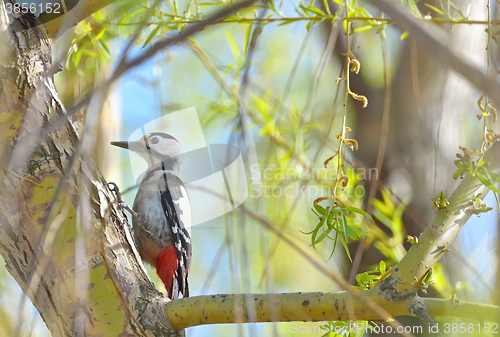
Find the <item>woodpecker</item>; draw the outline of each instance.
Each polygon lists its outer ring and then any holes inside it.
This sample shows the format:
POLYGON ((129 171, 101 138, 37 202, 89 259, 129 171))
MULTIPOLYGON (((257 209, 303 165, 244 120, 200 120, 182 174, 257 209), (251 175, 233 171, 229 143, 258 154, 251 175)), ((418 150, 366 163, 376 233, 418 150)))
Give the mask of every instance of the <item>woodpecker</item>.
POLYGON ((179 177, 179 170, 182 160, 182 146, 172 135, 157 132, 148 134, 136 141, 131 142, 123 141, 111 142, 112 145, 127 149, 140 155, 147 163, 148 167, 140 184, 132 209, 118 198, 120 202, 120 206, 128 210, 132 215, 134 235, 138 250, 143 260, 153 266, 166 288, 169 298, 176 300, 181 292, 185 298, 189 296, 188 281, 192 253, 190 232, 191 226, 191 207, 186 189, 182 181, 179 177))

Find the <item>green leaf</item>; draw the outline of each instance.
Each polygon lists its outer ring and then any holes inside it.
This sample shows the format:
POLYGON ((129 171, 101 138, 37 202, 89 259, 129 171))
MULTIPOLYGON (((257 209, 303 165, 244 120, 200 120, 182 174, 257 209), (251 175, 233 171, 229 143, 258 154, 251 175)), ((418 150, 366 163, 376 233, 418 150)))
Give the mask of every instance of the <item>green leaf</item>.
POLYGON ((231 30, 230 29, 226 29, 226 37, 232 53, 234 57, 236 59, 240 57, 241 53, 238 45, 231 30))
POLYGON ((335 212, 333 211, 329 213, 327 219, 327 225, 330 226, 332 225, 333 219, 335 215, 335 212))
POLYGON ((356 280, 358 283, 359 284, 365 284, 370 282, 370 281, 379 279, 379 276, 377 275, 371 275, 367 272, 366 272, 356 275, 356 280))
POLYGON ((160 25, 157 25, 150 33, 146 39, 143 45, 143 48, 148 45, 153 38, 157 35, 160 29, 160 25))
POLYGON ((370 280, 368 280, 369 274, 366 272, 358 274, 357 274, 355 278, 358 284, 361 285, 366 283, 370 280))
POLYGON ((82 51, 84 52, 82 53, 86 56, 87 56, 91 58, 96 58, 97 56, 97 54, 96 53, 91 51, 87 49, 86 49, 82 51))
POLYGON ((284 21, 277 26, 282 26, 290 24, 296 22, 295 20, 288 20, 284 21))
POLYGON ((476 172, 476 175, 482 184, 489 188, 491 190, 497 193, 500 193, 500 190, 493 185, 489 180, 490 179, 485 178, 480 172, 476 172))
POLYGON ((89 41, 88 39, 84 39, 83 42, 82 41, 80 45, 74 45, 75 55, 74 64, 75 68, 78 67, 81 58, 89 41), (76 48, 78 49, 75 49, 76 48))
POLYGON ((373 218, 366 212, 358 208, 354 207, 345 207, 342 209, 350 212, 354 212, 369 218, 372 222, 374 222, 373 218))
POLYGON ((178 8, 178 2, 175 0, 174 1, 174 13, 177 15, 179 15, 178 8))
POLYGON ((424 4, 424 5, 438 13, 442 15, 444 15, 444 12, 433 6, 427 3, 424 4))
MULTIPOLYGON (((412 0, 410 0, 410 4, 411 10, 414 15, 419 18, 422 18, 422 15, 417 5, 416 6, 416 1, 412 0)), ((418 0, 417 1, 418 3, 418 0)))
POLYGON ((375 26, 371 25, 367 25, 354 29, 354 32, 360 32, 369 30, 373 28, 375 26))
POLYGON ((331 11, 329 7, 329 2, 326 0, 322 1, 324 2, 324 6, 328 14, 328 15, 332 15, 331 11))
POLYGON ((331 258, 333 255, 336 248, 338 238, 339 234, 337 230, 336 232, 336 235, 334 241, 334 246, 330 255, 328 259, 328 260, 331 259, 331 258))
POLYGON ((466 11, 465 16, 467 19, 470 15, 471 7, 472 3, 469 3, 467 7, 466 6, 466 11))
POLYGON ((93 36, 93 40, 98 40, 102 38, 102 37, 105 33, 106 29, 104 27, 94 38, 93 36))
POLYGON ((319 230, 324 223, 325 221, 325 219, 322 219, 318 225, 317 225, 312 234, 311 241, 313 247, 315 250, 315 245, 320 242, 316 242, 316 237, 319 230))
POLYGON ((316 229, 317 228, 313 229, 313 230, 309 232, 305 232, 301 230, 298 231, 301 232, 303 234, 308 235, 313 233, 316 229))
POLYGON ((321 215, 324 216, 328 215, 328 213, 325 208, 324 209, 321 205, 314 203, 313 202, 313 206, 316 211, 321 215))
POLYGON ((496 174, 493 172, 485 169, 485 173, 490 177, 490 181, 495 182, 500 182, 500 173, 498 174, 496 174))
POLYGON ((98 40, 98 44, 99 43, 101 47, 104 51, 107 57, 110 57, 110 53, 104 41, 102 40, 98 40))
POLYGON ((407 38, 409 34, 409 33, 410 32, 406 31, 404 32, 403 32, 400 38, 400 40, 403 40, 407 38))
POLYGON ((425 285, 428 285, 432 279, 433 275, 433 268, 430 268, 426 273, 423 278, 421 283, 425 285))
POLYGON ((379 266, 380 274, 383 275, 386 271, 386 265, 384 260, 381 260, 379 264, 379 266))
POLYGON ((377 219, 394 233, 397 229, 392 219, 387 216, 378 209, 376 207, 373 212, 374 215, 377 219))
POLYGON ((306 7, 308 10, 312 12, 321 16, 326 16, 326 13, 324 12, 320 9, 316 7, 312 6, 308 7, 306 7))
POLYGON ((252 30, 253 25, 251 24, 249 24, 247 28, 245 33, 244 46, 244 50, 243 52, 246 57, 247 54, 247 50, 250 42, 250 38, 252 30))
POLYGON ((313 19, 312 21, 311 19, 306 25, 306 31, 309 32, 311 28, 314 23, 313 19))
POLYGON ((366 233, 360 230, 354 228, 350 226, 348 226, 347 229, 348 232, 347 233, 348 237, 352 239, 353 240, 359 240, 360 237, 366 234, 366 233))
POLYGON ((348 242, 348 238, 347 234, 348 230, 347 228, 349 227, 347 223, 347 220, 344 214, 342 214, 342 222, 344 234, 345 241, 348 242))
POLYGON ((454 5, 450 0, 449 3, 450 7, 451 7, 461 15, 463 19, 464 18, 465 19, 466 17, 456 5, 454 5))
POLYGON ((319 237, 317 237, 315 244, 319 243, 320 242, 325 238, 327 237, 333 241, 336 240, 328 235, 333 229, 327 229, 326 232, 324 227, 323 226, 323 231, 319 237))
POLYGON ((352 259, 350 255, 349 250, 347 246, 347 244, 344 240, 342 236, 339 237, 339 238, 342 244, 343 245, 348 257, 352 264, 352 259))

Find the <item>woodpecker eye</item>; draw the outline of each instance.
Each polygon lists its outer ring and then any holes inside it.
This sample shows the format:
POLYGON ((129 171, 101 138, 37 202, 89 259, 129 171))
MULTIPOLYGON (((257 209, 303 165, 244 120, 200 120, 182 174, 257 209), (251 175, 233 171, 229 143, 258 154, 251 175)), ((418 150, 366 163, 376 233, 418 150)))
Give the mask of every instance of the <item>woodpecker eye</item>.
POLYGON ((150 143, 153 144, 158 144, 159 142, 159 138, 157 137, 151 137, 149 140, 150 143))

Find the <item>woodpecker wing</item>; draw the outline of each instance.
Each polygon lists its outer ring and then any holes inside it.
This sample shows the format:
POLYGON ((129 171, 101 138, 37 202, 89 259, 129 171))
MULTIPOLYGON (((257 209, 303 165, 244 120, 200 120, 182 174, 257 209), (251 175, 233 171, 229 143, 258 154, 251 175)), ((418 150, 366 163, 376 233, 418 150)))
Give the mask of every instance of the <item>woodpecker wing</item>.
POLYGON ((173 234, 173 241, 178 261, 177 272, 174 276, 174 281, 172 295, 173 299, 177 298, 180 291, 184 297, 189 297, 189 292, 187 279, 190 267, 192 253, 190 232, 191 226, 191 210, 189 200, 186 189, 180 178, 171 172, 164 170, 160 179, 159 184, 160 197, 164 213, 167 219, 167 222, 171 229, 173 234))

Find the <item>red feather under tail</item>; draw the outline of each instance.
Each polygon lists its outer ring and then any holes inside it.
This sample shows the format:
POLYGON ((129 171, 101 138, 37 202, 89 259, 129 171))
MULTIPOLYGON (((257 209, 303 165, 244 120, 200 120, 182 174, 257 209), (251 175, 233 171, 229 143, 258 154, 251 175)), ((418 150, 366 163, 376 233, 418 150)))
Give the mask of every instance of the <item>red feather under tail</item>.
POLYGON ((160 252, 158 259, 156 270, 157 274, 164 284, 168 293, 169 298, 172 298, 172 294, 173 286, 174 279, 177 273, 178 263, 175 247, 173 245, 165 248, 160 252))

